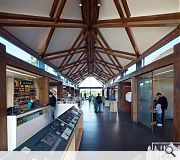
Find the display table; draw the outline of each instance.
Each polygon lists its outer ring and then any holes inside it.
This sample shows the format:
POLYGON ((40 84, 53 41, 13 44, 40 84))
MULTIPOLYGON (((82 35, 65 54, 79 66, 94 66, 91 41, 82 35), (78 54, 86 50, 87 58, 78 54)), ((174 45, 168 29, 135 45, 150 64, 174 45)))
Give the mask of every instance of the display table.
POLYGON ((65 103, 58 101, 56 105, 55 115, 55 119, 56 118, 65 112, 70 108, 73 106, 75 106, 77 109, 78 105, 77 103, 65 103))
POLYGON ((7 118, 7 122, 8 140, 8 151, 12 151, 13 150, 18 146, 24 142, 29 138, 40 130, 48 124, 48 107, 50 106, 45 106, 47 107, 32 109, 34 110, 30 110, 25 113, 14 115, 8 115, 7 118))
POLYGON ((34 151, 75 151, 79 150, 79 147, 83 131, 83 116, 82 111, 77 108, 73 106, 65 112, 59 116, 52 122, 38 132, 26 141, 21 145, 14 150, 17 151, 21 151, 25 150, 34 151))
POLYGON ((118 112, 117 105, 117 101, 110 101, 110 112, 118 112))

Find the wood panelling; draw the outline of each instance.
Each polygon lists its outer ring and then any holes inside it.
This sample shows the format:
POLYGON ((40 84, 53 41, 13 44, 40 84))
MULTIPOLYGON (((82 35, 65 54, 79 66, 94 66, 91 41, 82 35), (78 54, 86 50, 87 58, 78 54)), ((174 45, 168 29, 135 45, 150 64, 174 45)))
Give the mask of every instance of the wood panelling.
POLYGON ((138 115, 136 114, 138 114, 137 110, 138 112, 137 106, 138 108, 138 95, 137 91, 138 93, 137 88, 137 77, 132 77, 131 82, 131 86, 132 96, 131 111, 131 119, 133 122, 137 122, 137 119, 138 115))
POLYGON ((58 82, 57 85, 57 97, 59 98, 63 98, 64 97, 63 92, 63 86, 62 82, 58 82))
MULTIPOLYGON (((6 97, 6 65, 5 60, 4 58, 0 58, 0 90, 1 88, 0 95, 0 128, 1 126, 0 131, 0 151, 6 151, 7 149, 7 111, 6 100, 7 102, 6 97)), ((0 55, 2 55, 6 53, 6 51, 5 46, 0 44, 0 55)))
POLYGON ((73 87, 71 87, 71 96, 75 96, 75 91, 73 87))
POLYGON ((119 110, 125 112, 130 112, 131 110, 131 103, 126 101, 125 98, 126 93, 131 91, 131 83, 127 82, 120 82, 118 86, 118 102, 119 110))
POLYGON ((38 81, 39 89, 39 102, 41 106, 42 104, 42 106, 48 103, 49 103, 49 78, 47 77, 40 77, 38 81))
POLYGON ((71 95, 71 88, 68 86, 66 86, 66 91, 70 93, 71 95))
MULTIPOLYGON (((180 140, 180 60, 179 60, 174 63, 174 122, 173 120, 174 126, 174 141, 179 142, 180 140)), ((174 47, 174 54, 178 57, 180 57, 180 43, 178 44, 174 47)))

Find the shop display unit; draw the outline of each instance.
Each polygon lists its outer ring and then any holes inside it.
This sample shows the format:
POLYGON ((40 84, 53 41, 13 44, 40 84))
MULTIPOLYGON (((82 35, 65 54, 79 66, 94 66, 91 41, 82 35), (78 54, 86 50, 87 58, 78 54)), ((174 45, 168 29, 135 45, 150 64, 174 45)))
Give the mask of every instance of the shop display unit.
POLYGON ((54 121, 49 124, 21 145, 14 150, 19 151, 27 150, 34 151, 69 151, 67 150, 73 151, 77 151, 79 148, 80 143, 83 131, 82 118, 83 115, 81 110, 73 106, 54 120, 54 121))
POLYGON ((34 81, 27 80, 23 80, 15 79, 14 82, 14 105, 17 106, 22 106, 27 104, 30 99, 30 97, 35 97, 36 95, 36 89, 34 85, 34 81))

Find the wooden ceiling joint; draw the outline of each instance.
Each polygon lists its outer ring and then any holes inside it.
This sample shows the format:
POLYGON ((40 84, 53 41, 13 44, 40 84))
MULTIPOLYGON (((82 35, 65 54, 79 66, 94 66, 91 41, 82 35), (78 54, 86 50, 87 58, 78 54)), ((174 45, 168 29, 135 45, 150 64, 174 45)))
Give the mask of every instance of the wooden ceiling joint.
MULTIPOLYGON (((39 56, 44 56, 45 53, 49 45, 55 30, 55 27, 52 27, 50 30, 49 34, 48 35, 47 39, 43 48, 43 51, 41 55, 39 56)), ((54 22, 54 23, 58 23, 58 21, 61 15, 64 8, 65 4, 67 0, 61 0, 60 4, 55 17, 54 22)), ((58 1, 54 0, 50 13, 50 17, 53 18, 58 5, 58 1)))

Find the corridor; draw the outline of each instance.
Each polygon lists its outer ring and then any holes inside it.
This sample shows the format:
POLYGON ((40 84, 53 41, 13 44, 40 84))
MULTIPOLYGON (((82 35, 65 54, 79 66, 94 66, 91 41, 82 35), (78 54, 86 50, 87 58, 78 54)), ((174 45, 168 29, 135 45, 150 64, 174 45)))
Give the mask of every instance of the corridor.
POLYGON ((88 101, 85 101, 82 105, 83 114, 84 118, 84 131, 83 136, 81 141, 80 150, 83 151, 141 151, 146 150, 148 146, 153 142, 160 142, 172 141, 172 121, 166 122, 165 128, 159 129, 152 135, 151 129, 144 126, 139 123, 132 123, 130 119, 130 113, 110 113, 109 108, 105 107, 103 113, 94 113, 94 107, 92 103, 90 106, 88 101))

